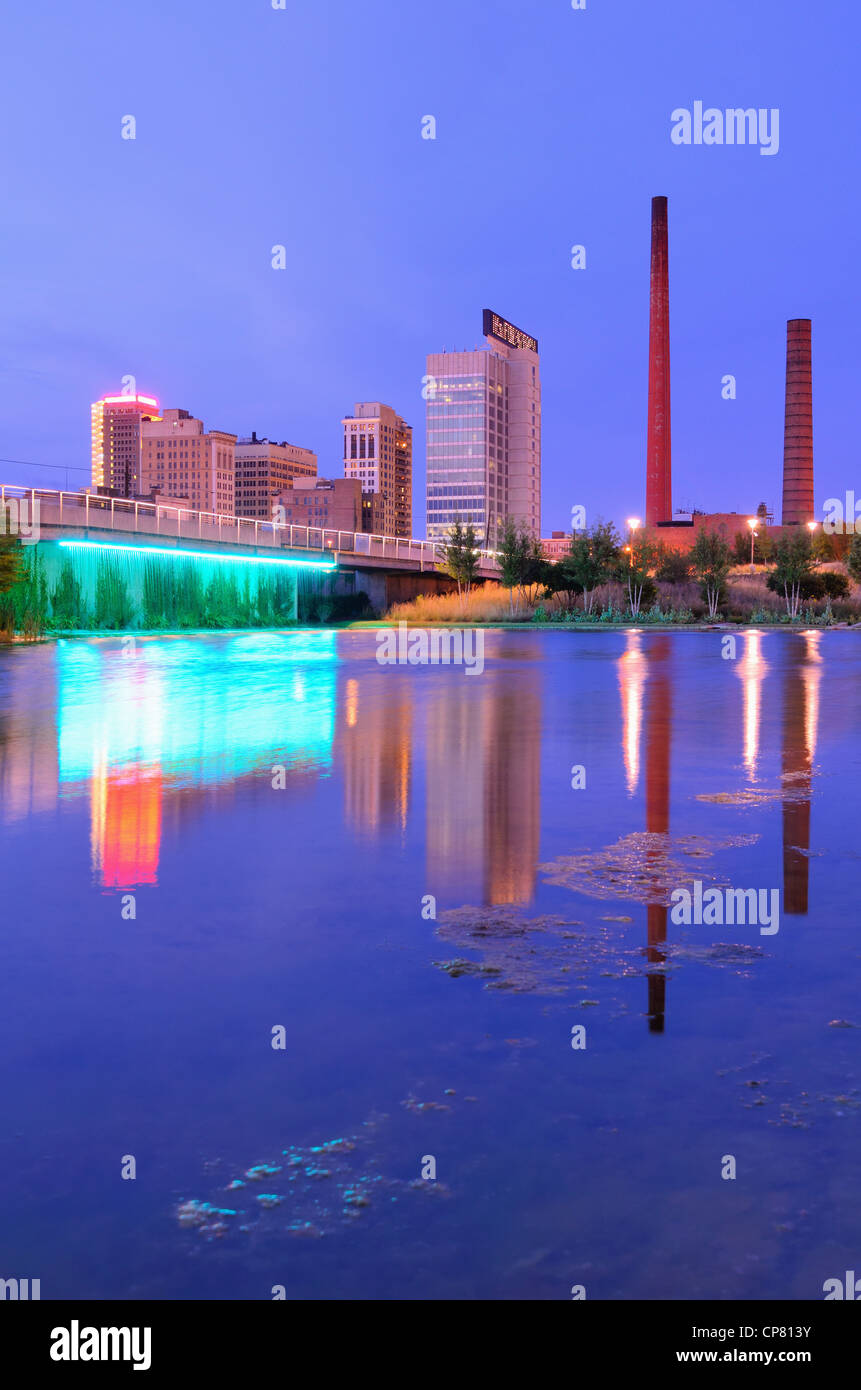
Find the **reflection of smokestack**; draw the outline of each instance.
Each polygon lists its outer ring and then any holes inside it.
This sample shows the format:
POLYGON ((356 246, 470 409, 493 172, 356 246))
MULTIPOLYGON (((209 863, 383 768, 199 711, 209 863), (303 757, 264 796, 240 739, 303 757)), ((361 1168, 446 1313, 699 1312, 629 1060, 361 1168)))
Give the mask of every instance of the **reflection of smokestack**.
POLYGON ((809 856, 811 821, 811 792, 812 756, 809 702, 816 697, 805 677, 805 658, 797 639, 793 638, 788 646, 784 679, 784 695, 782 741, 782 765, 784 792, 793 797, 783 801, 783 910, 786 915, 804 915, 808 912, 809 856))
POLYGON ((782 525, 800 525, 814 519, 813 450, 811 324, 809 319, 788 320, 787 332, 785 419, 782 525))
POLYGON ((646 525, 652 525, 672 519, 671 478, 670 354, 669 345, 668 224, 667 197, 654 197, 652 202, 648 413, 646 503, 646 525))
MULTIPOLYGON (((648 656, 658 663, 650 674, 646 708, 646 829, 649 834, 665 836, 669 830, 670 808, 670 741, 672 714, 672 692, 667 664, 671 652, 666 635, 657 635, 648 656)), ((647 904, 648 947, 647 958, 651 964, 663 964, 667 955, 660 949, 667 939, 667 907, 659 904, 647 904)), ((666 978, 662 972, 652 972, 648 978, 648 1003, 649 1031, 660 1033, 664 1031, 666 978)))

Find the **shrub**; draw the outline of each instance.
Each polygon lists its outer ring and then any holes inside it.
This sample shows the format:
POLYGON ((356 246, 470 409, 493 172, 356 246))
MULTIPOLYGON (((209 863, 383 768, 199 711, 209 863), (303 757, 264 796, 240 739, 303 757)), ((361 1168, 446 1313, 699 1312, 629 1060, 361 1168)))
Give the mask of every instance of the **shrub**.
POLYGON ((673 585, 684 583, 690 579, 691 571, 691 563, 689 554, 679 550, 668 550, 663 553, 656 571, 656 578, 660 581, 673 585))

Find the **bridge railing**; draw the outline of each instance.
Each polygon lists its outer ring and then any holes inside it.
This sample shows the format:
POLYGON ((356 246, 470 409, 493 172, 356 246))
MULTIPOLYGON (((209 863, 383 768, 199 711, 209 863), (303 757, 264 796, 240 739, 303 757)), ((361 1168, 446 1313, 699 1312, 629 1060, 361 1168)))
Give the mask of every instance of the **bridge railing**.
MULTIPOLYGON (((14 485, 0 485, 0 507, 13 500, 29 502, 31 517, 42 527, 76 527, 164 537, 260 547, 298 548, 414 562, 431 568, 441 559, 440 542, 357 533, 246 518, 98 494, 22 488, 14 485)), ((481 551, 483 569, 496 567, 495 552, 481 551)))

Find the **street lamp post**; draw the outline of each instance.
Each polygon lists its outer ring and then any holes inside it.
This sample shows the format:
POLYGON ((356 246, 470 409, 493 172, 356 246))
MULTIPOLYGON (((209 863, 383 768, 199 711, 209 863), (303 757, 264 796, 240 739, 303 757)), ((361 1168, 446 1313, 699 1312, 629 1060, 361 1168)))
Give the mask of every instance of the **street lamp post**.
POLYGON ((756 529, 757 525, 757 519, 749 519, 748 524, 751 529, 751 542, 750 571, 751 575, 755 573, 754 558, 754 543, 758 533, 756 529))
POLYGON ((635 533, 642 523, 639 518, 634 517, 626 519, 629 530, 629 539, 630 545, 625 548, 629 551, 630 561, 630 566, 633 567, 633 558, 635 533))

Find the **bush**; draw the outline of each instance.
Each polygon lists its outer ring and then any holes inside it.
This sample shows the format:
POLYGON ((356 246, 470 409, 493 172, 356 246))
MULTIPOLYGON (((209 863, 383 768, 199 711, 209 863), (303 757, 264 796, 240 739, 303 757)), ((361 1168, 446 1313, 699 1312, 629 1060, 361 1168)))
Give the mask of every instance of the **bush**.
POLYGON ((846 598, 850 593, 850 584, 847 575, 840 571, 827 570, 822 572, 821 576, 824 582, 825 594, 830 598, 846 598))
POLYGON ((657 580, 671 584, 678 584, 686 582, 691 577, 691 562, 688 554, 678 550, 668 550, 662 555, 656 571, 657 580))
MULTIPOLYGON (((818 573, 810 573, 802 577, 798 582, 800 593, 800 600, 805 601, 818 600, 823 598, 826 593, 826 583, 823 575, 818 573)), ((771 571, 766 581, 768 588, 774 592, 783 594, 783 583, 778 581, 777 571, 771 571)))

